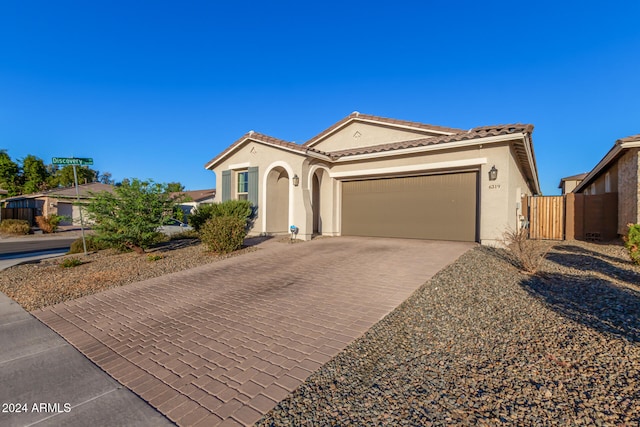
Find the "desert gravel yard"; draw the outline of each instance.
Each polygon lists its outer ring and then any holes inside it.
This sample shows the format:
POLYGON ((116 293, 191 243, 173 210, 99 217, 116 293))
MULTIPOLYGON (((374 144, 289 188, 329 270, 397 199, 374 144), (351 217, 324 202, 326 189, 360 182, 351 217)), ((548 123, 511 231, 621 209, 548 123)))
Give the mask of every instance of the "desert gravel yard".
POLYGON ((552 248, 537 275, 529 276, 521 273, 504 259, 504 252, 479 247, 467 253, 424 285, 409 299, 311 377, 258 423, 262 426, 277 425, 409 425, 599 425, 638 426, 640 422, 640 268, 630 264, 622 246, 561 241, 552 248))
MULTIPOLYGON (((480 247, 471 250, 427 282, 404 303, 322 367, 257 423, 262 426, 335 425, 595 425, 640 426, 640 267, 631 264, 622 246, 569 241, 554 244, 536 275, 525 275, 511 264, 502 250, 480 247)), ((205 253, 197 242, 183 242, 172 248, 160 248, 149 257, 130 254, 92 254, 82 269, 62 269, 58 259, 10 268, 0 274, 0 289, 30 310, 105 289, 214 261, 216 256, 205 253)))

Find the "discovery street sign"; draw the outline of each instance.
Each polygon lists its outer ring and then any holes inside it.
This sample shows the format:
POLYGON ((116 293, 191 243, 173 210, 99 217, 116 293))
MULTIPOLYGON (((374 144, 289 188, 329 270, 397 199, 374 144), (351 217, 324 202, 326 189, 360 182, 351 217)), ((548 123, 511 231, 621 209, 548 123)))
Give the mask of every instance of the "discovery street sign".
MULTIPOLYGON (((75 185, 76 192, 77 204, 80 204, 80 198, 79 193, 77 173, 76 166, 80 166, 93 165, 93 158, 66 158, 52 157, 52 164, 63 165, 72 165, 73 170, 75 185)), ((85 234, 84 229, 84 222, 82 213, 82 209, 79 209, 80 223, 81 227, 84 252, 85 257, 87 254, 87 250, 85 234)))
POLYGON ((64 165, 74 165, 78 166, 93 165, 93 158, 65 158, 53 157, 52 162, 53 164, 64 165))

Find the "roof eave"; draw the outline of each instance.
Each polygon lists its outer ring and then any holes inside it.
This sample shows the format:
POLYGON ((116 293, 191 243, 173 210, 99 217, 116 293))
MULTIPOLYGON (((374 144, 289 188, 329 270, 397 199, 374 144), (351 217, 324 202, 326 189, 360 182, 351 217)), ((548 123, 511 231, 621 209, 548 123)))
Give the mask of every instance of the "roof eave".
POLYGON ((619 139, 605 156, 601 160, 576 187, 572 192, 574 193, 578 193, 591 184, 594 179, 600 174, 602 170, 608 167, 611 163, 617 159, 622 151, 627 149, 640 147, 640 141, 621 142, 619 139))
POLYGON ((481 137, 460 141, 424 145, 402 149, 398 149, 362 154, 343 155, 333 161, 337 163, 378 158, 433 151, 476 146, 481 145, 500 143, 515 141, 520 141, 523 150, 517 150, 518 158, 524 169, 533 193, 537 195, 541 194, 540 186, 537 172, 537 168, 531 140, 531 136, 529 131, 523 131, 507 134, 481 137))
POLYGON ((308 151, 306 147, 300 146, 300 150, 289 147, 249 136, 242 139, 238 142, 234 143, 235 146, 225 153, 220 156, 213 159, 205 164, 205 169, 210 170, 214 168, 225 159, 234 153, 248 142, 255 142, 261 144, 270 146, 274 148, 280 149, 304 156, 308 151))

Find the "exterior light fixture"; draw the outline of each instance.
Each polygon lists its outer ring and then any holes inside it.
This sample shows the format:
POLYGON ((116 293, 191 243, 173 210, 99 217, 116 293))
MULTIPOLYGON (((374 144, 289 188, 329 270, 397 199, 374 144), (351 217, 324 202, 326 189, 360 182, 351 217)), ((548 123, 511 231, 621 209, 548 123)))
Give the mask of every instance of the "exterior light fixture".
POLYGON ((497 179, 498 171, 495 166, 494 164, 488 173, 490 182, 491 181, 495 181, 497 179))
POLYGON ((299 185, 299 181, 300 179, 297 174, 295 174, 292 179, 293 185, 297 187, 299 185))

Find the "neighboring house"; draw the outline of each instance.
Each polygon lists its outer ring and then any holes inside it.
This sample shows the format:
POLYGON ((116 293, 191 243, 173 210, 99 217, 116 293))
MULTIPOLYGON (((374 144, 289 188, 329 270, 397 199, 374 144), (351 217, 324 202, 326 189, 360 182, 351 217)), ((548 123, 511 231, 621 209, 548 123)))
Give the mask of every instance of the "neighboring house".
MULTIPOLYGON (((72 187, 60 188, 32 194, 10 197, 3 200, 6 208, 34 208, 37 210, 36 214, 45 216, 54 215, 58 215, 67 217, 71 220, 61 222, 61 225, 80 224, 80 208, 77 203, 76 187, 72 187)), ((104 191, 113 192, 113 186, 96 182, 83 184, 78 185, 78 192, 81 203, 86 203, 91 197, 90 193, 98 193, 104 191)))
POLYGON ((202 204, 213 203, 215 202, 216 189, 205 189, 203 190, 195 190, 171 193, 172 197, 176 198, 181 197, 179 204, 186 218, 189 214, 191 214, 194 208, 202 204))
POLYGON ((617 233, 623 235, 627 234, 627 223, 640 223, 640 134, 617 140, 609 151, 573 191, 575 193, 589 195, 598 195, 612 193, 617 193, 617 233))
POLYGON ((507 228, 516 229, 521 221, 521 196, 541 194, 531 136, 534 126, 519 124, 481 127, 465 130, 372 116, 354 112, 301 145, 250 131, 206 164, 205 168, 214 171, 221 201, 232 199, 248 199, 258 207, 252 234, 286 234, 292 225, 299 229, 298 239, 310 239, 313 234, 391 237, 498 243, 507 228))
POLYGON ((572 192, 576 187, 587 175, 587 173, 580 174, 562 178, 558 186, 561 190, 563 195, 567 194, 572 192))

